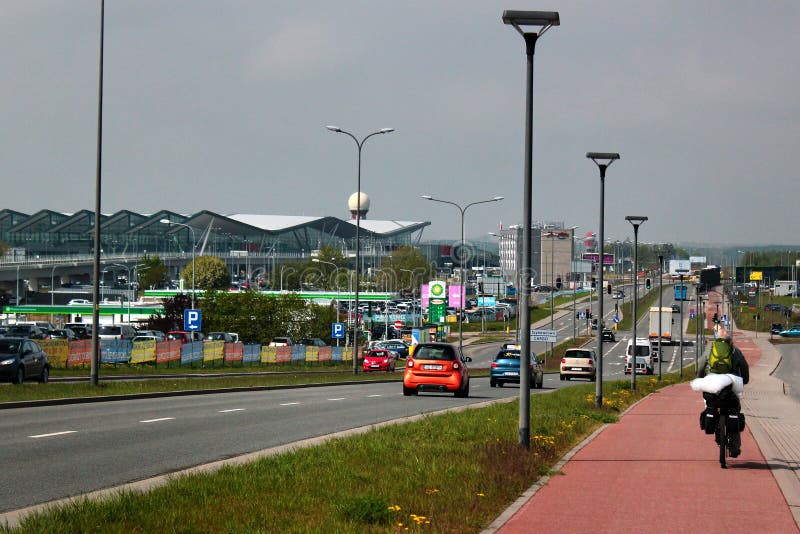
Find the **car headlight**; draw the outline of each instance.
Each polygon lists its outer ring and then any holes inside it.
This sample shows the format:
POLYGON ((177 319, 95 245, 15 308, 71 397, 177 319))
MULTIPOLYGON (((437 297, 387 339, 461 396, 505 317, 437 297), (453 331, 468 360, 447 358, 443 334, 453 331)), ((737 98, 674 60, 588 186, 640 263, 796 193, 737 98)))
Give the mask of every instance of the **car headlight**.
POLYGON ((11 359, 7 359, 0 361, 0 365, 10 365, 14 363, 16 359, 12 358, 11 359))

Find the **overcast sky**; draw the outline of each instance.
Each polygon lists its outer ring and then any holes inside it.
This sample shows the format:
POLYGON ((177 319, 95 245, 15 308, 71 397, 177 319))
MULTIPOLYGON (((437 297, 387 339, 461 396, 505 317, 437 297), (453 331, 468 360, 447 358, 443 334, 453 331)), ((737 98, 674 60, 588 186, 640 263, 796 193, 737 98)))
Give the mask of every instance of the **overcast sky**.
MULTIPOLYGON (((462 204, 503 195, 501 203, 473 206, 467 211, 466 234, 473 239, 522 221, 524 152, 525 60, 523 37, 500 20, 503 9, 559 10, 562 24, 545 34, 536 47, 534 85, 533 219, 580 226, 577 232, 598 231, 599 173, 586 151, 619 152, 622 159, 609 168, 606 180, 606 238, 619 240, 633 235, 624 215, 646 215, 650 219, 640 230, 640 241, 797 244, 800 150, 800 2, 718 0, 503 2, 488 0, 409 1, 107 0, 105 10, 105 68, 103 136, 103 212, 173 210, 347 217, 347 197, 356 190, 357 151, 351 138, 324 129, 331 123, 362 137, 385 126, 397 131, 368 139, 362 153, 362 190, 372 197, 369 218, 432 222, 422 238, 458 238, 460 218, 455 208, 419 199, 423 193, 462 204)), ((66 212, 94 208, 100 0, 0 0, 0 169, 5 207, 29 213, 45 208, 66 212)))

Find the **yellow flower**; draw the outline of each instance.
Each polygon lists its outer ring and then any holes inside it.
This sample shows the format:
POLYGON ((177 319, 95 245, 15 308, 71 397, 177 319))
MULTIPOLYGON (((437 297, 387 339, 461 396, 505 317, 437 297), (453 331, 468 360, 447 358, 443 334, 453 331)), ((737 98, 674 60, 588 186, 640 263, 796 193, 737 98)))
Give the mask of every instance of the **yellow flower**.
POLYGON ((485 497, 485 494, 483 493, 477 493, 476 495, 480 497, 485 497))

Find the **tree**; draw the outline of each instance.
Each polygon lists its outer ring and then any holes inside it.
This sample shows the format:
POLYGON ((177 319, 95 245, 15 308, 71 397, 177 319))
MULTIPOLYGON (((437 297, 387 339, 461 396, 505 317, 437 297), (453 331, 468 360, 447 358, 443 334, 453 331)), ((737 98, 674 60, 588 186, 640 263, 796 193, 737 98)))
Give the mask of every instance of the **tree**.
POLYGON ((158 313, 150 317, 147 323, 147 328, 166 332, 183 329, 183 317, 184 309, 191 309, 191 297, 188 295, 181 294, 174 297, 164 299, 163 303, 164 313, 158 313))
POLYGON ((215 256, 199 256, 181 272, 181 276, 185 281, 184 283, 192 284, 193 279, 195 288, 208 291, 227 288, 230 283, 230 274, 224 260, 215 256), (194 279, 192 277, 192 272, 195 268, 194 279))
POLYGON ((401 246, 392 252, 384 263, 384 269, 388 269, 392 274, 395 283, 388 283, 393 290, 411 294, 415 288, 418 288, 421 283, 426 283, 432 278, 433 270, 431 265, 420 249, 412 246, 401 246))
POLYGON ((139 265, 136 270, 138 287, 144 289, 150 289, 164 287, 166 280, 167 269, 162 260, 157 256, 152 256, 144 255, 139 260, 139 265))

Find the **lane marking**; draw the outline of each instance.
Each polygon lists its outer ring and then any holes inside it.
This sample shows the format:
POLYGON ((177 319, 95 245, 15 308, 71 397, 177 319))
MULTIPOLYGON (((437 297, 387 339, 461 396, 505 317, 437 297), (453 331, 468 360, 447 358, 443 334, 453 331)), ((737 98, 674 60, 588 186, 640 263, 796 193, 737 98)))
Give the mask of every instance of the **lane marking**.
POLYGON ((176 418, 172 417, 165 417, 163 418, 159 418, 146 420, 138 421, 141 423, 149 423, 160 422, 169 420, 173 420, 176 418))
POLYGON ((51 433, 35 435, 27 436, 30 438, 35 439, 65 435, 75 433, 78 431, 74 431, 70 430, 68 431, 63 431, 51 433))
POLYGON ((371 398, 380 397, 383 395, 379 394, 371 394, 373 395, 368 395, 367 398, 371 398))
POLYGON ((288 403, 281 403, 280 406, 288 406, 301 404, 298 402, 290 402, 288 403))
POLYGON ((236 409, 232 409, 220 410, 219 413, 228 413, 241 411, 245 411, 245 409, 243 408, 234 408, 236 409))
POLYGON ((347 399, 343 397, 341 398, 332 398, 326 399, 329 401, 338 401, 345 400, 347 399))

